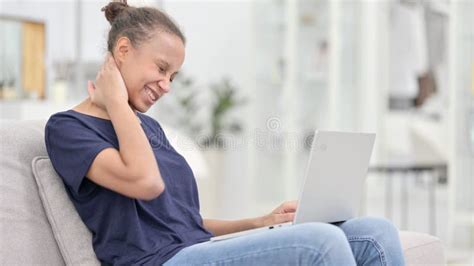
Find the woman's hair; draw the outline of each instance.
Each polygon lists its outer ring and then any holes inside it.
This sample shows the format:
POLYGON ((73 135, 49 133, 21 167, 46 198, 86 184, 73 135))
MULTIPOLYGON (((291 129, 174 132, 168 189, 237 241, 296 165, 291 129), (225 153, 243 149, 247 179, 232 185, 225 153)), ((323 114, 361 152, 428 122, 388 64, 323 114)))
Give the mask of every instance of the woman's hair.
POLYGON ((148 7, 132 7, 127 5, 127 0, 120 0, 111 2, 100 10, 105 12, 105 15, 111 26, 108 36, 107 49, 112 53, 117 39, 124 36, 130 39, 133 46, 137 47, 142 42, 150 39, 157 30, 173 34, 180 38, 184 45, 185 43, 185 37, 177 25, 163 12, 156 8, 148 7))

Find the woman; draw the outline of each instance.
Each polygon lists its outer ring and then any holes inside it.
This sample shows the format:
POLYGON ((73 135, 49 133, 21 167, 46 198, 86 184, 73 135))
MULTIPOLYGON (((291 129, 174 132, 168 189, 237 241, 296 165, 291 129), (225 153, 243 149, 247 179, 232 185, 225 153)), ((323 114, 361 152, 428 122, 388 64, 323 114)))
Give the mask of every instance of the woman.
POLYGON ((93 234, 93 244, 96 255, 102 264, 123 265, 187 265, 191 264, 268 265, 404 265, 397 229, 387 220, 372 218, 357 218, 335 225, 316 223, 302 224, 217 242, 209 242, 210 237, 293 220, 297 204, 293 201, 284 203, 269 214, 252 219, 229 221, 202 219, 200 215, 197 188, 192 171, 182 156, 177 153, 169 143, 159 123, 150 117, 143 114, 158 100, 170 90, 170 85, 183 63, 185 54, 185 38, 179 29, 165 14, 154 8, 131 8, 124 2, 111 2, 102 9, 111 25, 108 40, 108 55, 94 82, 88 82, 89 97, 72 109, 55 114, 49 119, 45 131, 45 139, 48 153, 56 170, 63 179, 69 196, 83 221, 93 234))

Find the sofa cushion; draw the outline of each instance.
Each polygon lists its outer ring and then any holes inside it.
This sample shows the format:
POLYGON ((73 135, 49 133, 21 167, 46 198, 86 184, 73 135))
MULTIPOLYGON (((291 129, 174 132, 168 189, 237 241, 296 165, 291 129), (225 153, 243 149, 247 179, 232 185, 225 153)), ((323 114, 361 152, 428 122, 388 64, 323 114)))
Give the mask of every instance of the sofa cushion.
POLYGON ((66 192, 63 182, 54 169, 48 156, 40 156, 34 158, 32 162, 32 167, 36 182, 37 182, 42 203, 46 211, 47 217, 52 227, 53 232, 64 260, 69 265, 100 265, 92 247, 92 235, 85 225, 82 221, 69 197, 66 192))
POLYGON ((0 120, 0 241, 0 265, 65 265, 55 240, 38 193, 38 188, 32 173, 31 162, 35 156, 47 155, 44 143, 44 131, 45 121, 22 121, 0 120))
POLYGON ((415 265, 419 266, 426 265, 446 265, 444 254, 444 247, 440 239, 433 236, 421 233, 405 231, 400 231, 400 238, 404 253, 406 265, 415 265))

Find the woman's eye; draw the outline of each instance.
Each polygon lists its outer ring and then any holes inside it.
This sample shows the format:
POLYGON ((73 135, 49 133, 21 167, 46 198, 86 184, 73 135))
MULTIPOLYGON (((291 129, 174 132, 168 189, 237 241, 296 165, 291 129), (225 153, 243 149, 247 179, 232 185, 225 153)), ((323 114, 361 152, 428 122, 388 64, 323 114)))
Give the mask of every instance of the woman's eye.
POLYGON ((158 67, 158 68, 161 73, 165 72, 164 68, 160 67, 158 67))

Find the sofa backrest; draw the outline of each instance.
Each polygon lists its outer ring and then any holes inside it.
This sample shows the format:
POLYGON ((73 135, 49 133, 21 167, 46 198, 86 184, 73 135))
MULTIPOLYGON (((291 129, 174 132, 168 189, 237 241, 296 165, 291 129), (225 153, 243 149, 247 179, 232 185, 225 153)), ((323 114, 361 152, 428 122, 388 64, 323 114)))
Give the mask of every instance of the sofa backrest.
POLYGON ((26 120, 22 121, 0 120, 0 252, 0 265, 61 265, 65 264, 49 223, 39 195, 38 187, 33 174, 31 164, 34 157, 39 156, 47 156, 44 140, 44 128, 46 121, 42 120, 26 120))
MULTIPOLYGON (((96 265, 100 264, 92 250, 91 235, 78 216, 71 213, 76 211, 72 204, 67 204, 68 196, 64 193, 58 193, 62 183, 52 167, 48 158, 44 141, 44 128, 47 120, 0 120, 0 265, 63 265, 67 264, 96 265), (38 166, 39 158, 44 158, 38 166), (38 171, 46 176, 38 176, 38 171), (34 174, 36 169, 36 181, 34 174), (77 240, 71 243, 71 239, 77 240), (35 169, 31 168, 34 163, 35 169)), ((172 145, 184 155, 199 178, 207 176, 207 168, 201 153, 192 141, 173 129, 162 125, 172 145)))

